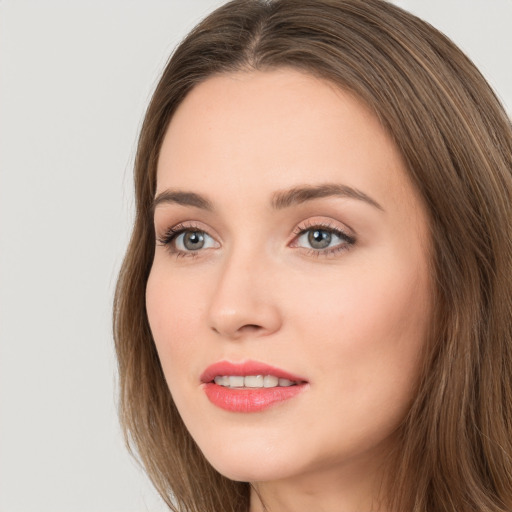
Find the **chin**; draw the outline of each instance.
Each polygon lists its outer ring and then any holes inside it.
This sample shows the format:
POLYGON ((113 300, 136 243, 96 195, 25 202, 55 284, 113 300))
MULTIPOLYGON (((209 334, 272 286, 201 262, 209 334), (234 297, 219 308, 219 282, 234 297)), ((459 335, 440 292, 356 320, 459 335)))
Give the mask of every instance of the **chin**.
POLYGON ((203 453, 208 461, 214 468, 214 469, 227 478, 234 481, 247 482, 270 481, 279 480, 291 476, 297 469, 296 464, 290 464, 290 460, 282 461, 278 454, 273 453, 273 450, 264 451, 259 450, 257 455, 253 454, 247 454, 248 450, 234 450, 234 453, 203 453))
POLYGON ((228 464, 224 463, 212 465, 218 472, 230 480, 242 482, 260 482, 280 480, 290 475, 285 471, 275 468, 269 468, 265 461, 258 461, 258 464, 248 466, 247 464, 228 464), (266 466, 268 467, 262 467, 262 465, 266 466))

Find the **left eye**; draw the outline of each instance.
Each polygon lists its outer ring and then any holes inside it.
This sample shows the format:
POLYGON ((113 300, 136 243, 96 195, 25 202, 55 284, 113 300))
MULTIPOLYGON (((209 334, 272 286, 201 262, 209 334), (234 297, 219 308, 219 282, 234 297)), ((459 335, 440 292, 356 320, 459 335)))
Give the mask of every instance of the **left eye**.
POLYGON ((175 236, 174 241, 176 250, 185 252, 192 251, 214 247, 215 243, 214 239, 205 232, 197 230, 186 230, 175 236))
POLYGON ((297 246, 304 247, 316 250, 323 250, 339 246, 344 244, 349 245, 353 242, 350 237, 341 232, 335 230, 318 227, 314 227, 303 231, 298 237, 294 245, 297 246))

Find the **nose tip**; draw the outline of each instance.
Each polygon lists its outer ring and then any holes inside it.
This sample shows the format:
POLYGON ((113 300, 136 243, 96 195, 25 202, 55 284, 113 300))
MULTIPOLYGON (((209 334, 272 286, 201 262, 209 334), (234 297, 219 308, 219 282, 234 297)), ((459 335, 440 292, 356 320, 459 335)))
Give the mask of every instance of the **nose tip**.
POLYGON ((239 302, 236 308, 211 310, 211 329, 217 334, 224 337, 232 339, 239 339, 243 337, 256 337, 270 334, 278 330, 280 325, 280 321, 278 313, 270 304, 266 304, 265 307, 259 307, 247 304, 246 306, 239 302))
POLYGON ((272 334, 281 327, 281 317, 280 310, 273 296, 273 288, 270 282, 260 273, 239 269, 232 265, 225 270, 218 283, 212 298, 209 311, 210 327, 216 334, 231 339, 239 339, 245 337, 258 337, 272 334))

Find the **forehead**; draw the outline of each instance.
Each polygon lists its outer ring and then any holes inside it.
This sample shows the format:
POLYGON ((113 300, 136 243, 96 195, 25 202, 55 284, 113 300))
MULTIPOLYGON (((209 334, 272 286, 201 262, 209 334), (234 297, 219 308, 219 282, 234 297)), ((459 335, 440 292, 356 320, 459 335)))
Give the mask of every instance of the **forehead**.
POLYGON ((293 69, 281 69, 265 72, 256 71, 217 75, 196 86, 187 96, 177 110, 170 123, 160 153, 157 176, 157 193, 168 188, 184 188, 208 195, 218 192, 219 198, 258 194, 267 195, 278 190, 307 183, 313 185, 328 182, 339 182, 375 195, 394 196, 413 193, 401 155, 375 115, 356 97, 326 81, 293 69))

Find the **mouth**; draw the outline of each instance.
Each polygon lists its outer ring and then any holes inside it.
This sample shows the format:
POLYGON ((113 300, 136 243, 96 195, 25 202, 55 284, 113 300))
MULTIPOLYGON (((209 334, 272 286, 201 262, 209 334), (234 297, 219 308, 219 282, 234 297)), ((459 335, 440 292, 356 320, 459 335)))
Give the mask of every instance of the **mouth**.
POLYGON ((233 389, 246 389, 269 388, 294 386, 300 384, 300 382, 294 381, 284 378, 279 378, 274 375, 258 375, 236 376, 231 376, 228 375, 224 376, 216 376, 214 379, 214 383, 221 386, 233 389))
POLYGON ((210 402, 224 410, 241 413, 258 412, 277 404, 288 400, 296 396, 307 388, 308 382, 302 378, 263 363, 248 361, 241 363, 232 363, 225 360, 208 367, 201 376, 204 391, 210 402))

